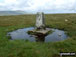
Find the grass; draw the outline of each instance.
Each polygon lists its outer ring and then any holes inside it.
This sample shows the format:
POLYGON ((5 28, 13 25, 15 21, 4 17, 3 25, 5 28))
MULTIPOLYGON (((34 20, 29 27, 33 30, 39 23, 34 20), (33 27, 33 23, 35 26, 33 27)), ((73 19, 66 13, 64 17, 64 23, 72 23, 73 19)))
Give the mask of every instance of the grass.
MULTIPOLYGON (((68 31, 66 32, 69 36, 69 39, 63 41, 57 42, 42 43, 36 42, 31 42, 23 40, 16 40, 10 41, 6 36, 7 32, 19 29, 19 28, 30 27, 35 26, 34 23, 35 25, 35 20, 36 16, 34 15, 26 15, 10 16, 0 16, 0 57, 59 57, 59 53, 62 52, 76 52, 76 14, 47 14, 45 15, 46 21, 46 25, 47 27, 58 28, 58 29, 68 31), (67 19, 69 21, 64 21, 67 19)), ((75 57, 74 55, 73 57, 75 57)))

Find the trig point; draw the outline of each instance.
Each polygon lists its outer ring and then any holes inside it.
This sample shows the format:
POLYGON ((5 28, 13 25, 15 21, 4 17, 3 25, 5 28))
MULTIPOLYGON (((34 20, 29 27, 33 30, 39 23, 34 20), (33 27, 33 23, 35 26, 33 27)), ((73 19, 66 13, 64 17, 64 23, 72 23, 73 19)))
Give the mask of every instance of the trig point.
POLYGON ((45 24, 44 13, 42 12, 38 12, 36 18, 36 25, 35 23, 36 27, 36 28, 32 30, 28 31, 28 34, 33 35, 35 36, 37 41, 43 42, 45 38, 45 36, 47 36, 51 30, 52 29, 46 28, 45 24))
POLYGON ((39 29, 45 29, 45 24, 44 13, 42 12, 38 12, 36 16, 36 28, 39 29))

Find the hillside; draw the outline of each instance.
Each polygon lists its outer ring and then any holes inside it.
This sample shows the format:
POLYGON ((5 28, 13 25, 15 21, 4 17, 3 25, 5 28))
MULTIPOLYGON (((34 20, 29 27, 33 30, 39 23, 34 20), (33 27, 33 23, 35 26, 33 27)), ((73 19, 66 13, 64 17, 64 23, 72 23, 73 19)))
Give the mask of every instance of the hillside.
POLYGON ((17 15, 26 14, 26 12, 22 11, 0 11, 0 16, 9 15, 17 15))
MULTIPOLYGON (((31 27, 35 26, 36 15, 32 15, 34 14, 30 15, 25 15, 9 16, 0 16, 0 57, 60 57, 60 52, 76 52, 76 14, 46 14, 45 17, 46 21, 46 25, 47 27, 56 28, 60 30, 62 30, 66 31, 66 33, 69 37, 67 40, 56 42, 42 43, 44 42, 32 42, 25 40, 10 40, 9 41, 10 37, 6 37, 6 34, 9 32, 22 28, 31 27), (69 21, 64 21, 67 20, 69 21)), ((67 57, 76 57, 76 56, 64 56, 67 57)), ((64 57, 63 55, 62 57, 64 57)))

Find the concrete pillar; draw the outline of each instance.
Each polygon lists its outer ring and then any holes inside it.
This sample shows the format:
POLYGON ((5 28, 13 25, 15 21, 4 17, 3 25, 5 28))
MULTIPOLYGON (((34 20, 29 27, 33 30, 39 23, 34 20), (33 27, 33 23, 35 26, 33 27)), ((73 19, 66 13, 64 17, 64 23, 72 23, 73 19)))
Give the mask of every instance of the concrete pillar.
POLYGON ((39 29, 45 29, 45 24, 44 13, 42 12, 38 12, 36 18, 36 28, 39 29))

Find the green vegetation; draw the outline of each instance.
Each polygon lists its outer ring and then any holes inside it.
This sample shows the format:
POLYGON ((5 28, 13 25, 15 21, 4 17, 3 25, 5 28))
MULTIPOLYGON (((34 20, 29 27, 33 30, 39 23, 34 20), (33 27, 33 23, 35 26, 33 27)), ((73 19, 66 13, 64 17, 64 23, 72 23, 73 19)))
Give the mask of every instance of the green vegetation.
POLYGON ((62 52, 76 52, 76 14, 49 14, 47 15, 47 14, 45 15, 46 21, 46 26, 49 27, 56 28, 67 31, 66 33, 69 35, 69 39, 63 41, 57 42, 42 43, 36 42, 31 42, 23 40, 13 40, 13 41, 8 39, 6 36, 7 32, 11 31, 16 30, 19 28, 30 27, 34 26, 35 22, 35 17, 36 19, 35 15, 27 15, 11 16, 0 16, 0 57, 59 57, 59 53, 62 52))

